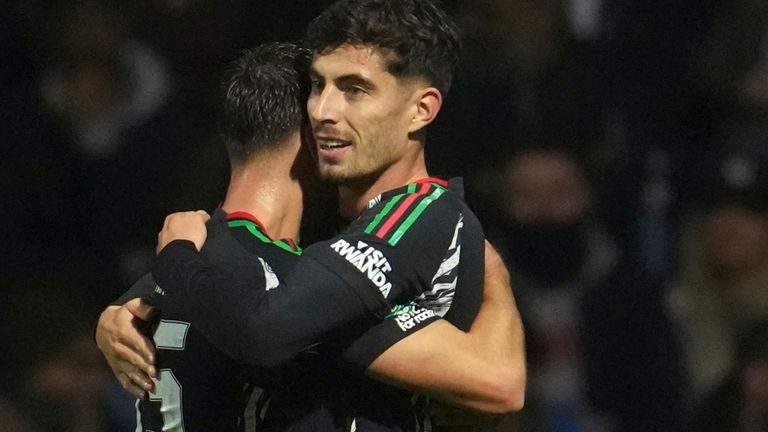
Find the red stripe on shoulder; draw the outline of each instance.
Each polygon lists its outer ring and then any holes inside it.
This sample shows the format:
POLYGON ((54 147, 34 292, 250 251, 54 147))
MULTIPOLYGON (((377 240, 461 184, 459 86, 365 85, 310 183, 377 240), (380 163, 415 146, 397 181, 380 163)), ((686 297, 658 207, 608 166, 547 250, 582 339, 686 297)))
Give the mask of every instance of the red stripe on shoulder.
POLYGON ((389 217, 384 225, 376 232, 376 237, 383 238, 387 233, 401 218, 411 204, 418 198, 424 195, 429 191, 431 182, 422 182, 419 190, 415 193, 411 194, 404 200, 393 214, 389 217))
POLYGON ((227 221, 238 219, 243 219, 248 220, 254 223, 259 227, 262 232, 266 233, 266 230, 263 224, 253 215, 247 212, 243 211, 235 211, 237 212, 227 213, 227 221))

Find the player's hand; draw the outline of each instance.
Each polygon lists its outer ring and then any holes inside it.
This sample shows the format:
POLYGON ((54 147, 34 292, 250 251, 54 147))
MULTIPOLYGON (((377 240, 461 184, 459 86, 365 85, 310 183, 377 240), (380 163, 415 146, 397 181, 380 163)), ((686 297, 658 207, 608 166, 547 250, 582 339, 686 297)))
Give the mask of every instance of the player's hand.
POLYGON ((207 231, 205 224, 211 217, 203 210, 195 211, 179 212, 168 215, 165 219, 164 225, 158 236, 157 252, 159 253, 167 244, 175 240, 188 240, 193 242, 199 251, 207 238, 207 231))
MULTIPOLYGON (((150 318, 146 314, 139 316, 134 315, 127 306, 109 306, 102 313, 99 319, 95 336, 96 342, 111 369, 122 386, 130 393, 138 398, 143 398, 146 391, 150 391, 153 387, 153 383, 150 377, 156 377, 156 370, 154 366, 155 352, 153 344, 139 329, 141 321, 150 318)), ((133 306, 140 306, 140 299, 134 299, 127 303, 133 306)))

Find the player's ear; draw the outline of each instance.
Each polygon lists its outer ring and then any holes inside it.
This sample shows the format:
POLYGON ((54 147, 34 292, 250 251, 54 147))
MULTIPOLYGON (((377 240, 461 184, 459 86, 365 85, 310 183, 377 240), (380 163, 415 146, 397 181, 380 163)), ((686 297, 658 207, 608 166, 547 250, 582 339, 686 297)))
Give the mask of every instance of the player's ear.
POLYGON ((442 95, 440 91, 432 86, 418 89, 414 97, 414 102, 411 121, 408 131, 411 133, 417 132, 432 122, 435 118, 440 109, 442 102, 442 95))

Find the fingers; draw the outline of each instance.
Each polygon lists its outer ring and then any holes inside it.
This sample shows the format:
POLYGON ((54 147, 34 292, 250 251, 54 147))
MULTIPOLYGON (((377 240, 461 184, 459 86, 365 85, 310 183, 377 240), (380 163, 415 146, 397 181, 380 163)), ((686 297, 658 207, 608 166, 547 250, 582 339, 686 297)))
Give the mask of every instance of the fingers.
MULTIPOLYGON (((156 369, 152 361, 149 361, 145 352, 135 347, 137 343, 132 335, 130 338, 117 341, 112 344, 113 354, 112 358, 114 362, 120 364, 125 363, 131 366, 123 366, 118 372, 124 373, 128 374, 137 370, 144 374, 147 378, 156 376, 156 369)), ((144 379, 143 383, 151 385, 150 379, 144 379)), ((153 348, 149 348, 153 358, 153 348)), ((148 339, 144 338, 146 341, 148 344, 148 339)))
POLYGON ((197 210, 195 213, 200 216, 203 222, 208 222, 210 219, 210 215, 206 212, 203 210, 197 210))
POLYGON ((203 210, 197 211, 179 212, 168 215, 164 221, 164 225, 158 236, 157 252, 159 253, 167 244, 175 240, 188 240, 193 242, 198 250, 201 249, 207 235, 205 224, 211 217, 203 210))
POLYGON ((116 375, 117 378, 122 387, 132 395, 138 399, 144 399, 146 393, 141 388, 137 386, 125 375, 116 375))
MULTIPOLYGON (((116 328, 113 339, 110 341, 110 345, 119 360, 127 361, 142 371, 147 375, 154 376, 156 372, 154 366, 155 354, 155 350, 154 346, 148 337, 141 333, 135 320, 136 315, 132 311, 128 305, 139 308, 146 307, 136 299, 129 302, 123 307, 121 307, 116 318, 116 328)), ((146 312, 142 310, 139 312, 146 312)))
POLYGON ((210 220, 210 215, 206 211, 202 210, 198 210, 194 211, 189 211, 177 212, 167 215, 164 221, 164 229, 177 221, 192 220, 198 220, 204 223, 210 220))
POLYGON ((138 368, 127 361, 118 360, 110 365, 115 375, 123 387, 124 388, 136 397, 143 398, 143 394, 150 391, 154 388, 154 384, 151 378, 138 368))
POLYGON ((102 352, 109 366, 123 387, 133 395, 137 397, 143 397, 144 393, 152 389, 154 385, 150 377, 155 376, 156 372, 154 365, 154 348, 150 340, 140 332, 135 316, 126 307, 109 306, 100 317, 96 332, 97 345, 102 352))
POLYGON ((141 300, 141 298, 136 298, 131 300, 127 302, 124 306, 134 317, 146 322, 152 321, 156 313, 156 309, 152 306, 141 300))
POLYGON ((115 372, 115 375, 123 388, 136 398, 140 399, 144 399, 147 392, 151 390, 151 388, 147 388, 141 384, 141 380, 136 377, 129 374, 123 373, 119 373, 115 372))

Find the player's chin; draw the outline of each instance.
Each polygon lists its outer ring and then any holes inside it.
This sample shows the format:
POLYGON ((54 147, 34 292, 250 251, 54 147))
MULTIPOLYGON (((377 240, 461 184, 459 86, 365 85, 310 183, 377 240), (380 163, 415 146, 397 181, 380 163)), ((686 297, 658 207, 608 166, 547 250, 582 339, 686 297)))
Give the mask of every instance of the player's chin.
POLYGON ((336 166, 320 165, 318 176, 321 181, 332 184, 337 185, 344 184, 349 181, 349 177, 343 170, 339 169, 340 167, 336 166))

